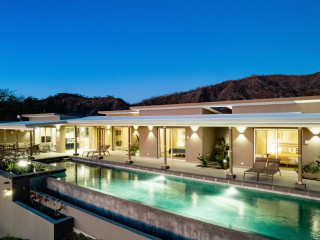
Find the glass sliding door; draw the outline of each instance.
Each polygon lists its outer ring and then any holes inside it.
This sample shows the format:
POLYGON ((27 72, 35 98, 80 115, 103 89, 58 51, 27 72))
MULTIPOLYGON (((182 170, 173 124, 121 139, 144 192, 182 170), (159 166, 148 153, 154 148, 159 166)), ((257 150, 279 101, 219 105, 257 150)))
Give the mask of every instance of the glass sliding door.
MULTIPOLYGON (((166 150, 167 158, 170 159, 176 159, 185 160, 185 141, 186 143, 185 134, 185 128, 166 128, 166 150)), ((158 145, 159 153, 159 157, 162 158, 164 157, 164 130, 163 128, 159 128, 159 141, 158 139, 159 147, 158 145)))
MULTIPOLYGON (((77 128, 77 147, 80 151, 81 150, 89 149, 89 128, 87 127, 79 127, 81 128, 77 128)), ((65 130, 65 146, 66 150, 73 150, 75 146, 75 134, 74 127, 66 127, 65 130)))
POLYGON ((127 151, 128 149, 128 127, 114 127, 113 130, 113 142, 114 150, 127 151))
POLYGON ((298 131, 295 129, 255 129, 255 157, 268 157, 279 158, 282 165, 289 167, 296 167, 298 158, 298 131))

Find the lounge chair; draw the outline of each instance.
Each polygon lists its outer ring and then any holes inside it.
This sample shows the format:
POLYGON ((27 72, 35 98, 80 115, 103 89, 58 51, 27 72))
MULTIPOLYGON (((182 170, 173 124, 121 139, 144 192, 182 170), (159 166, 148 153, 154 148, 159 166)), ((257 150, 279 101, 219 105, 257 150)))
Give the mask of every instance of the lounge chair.
POLYGON ((246 174, 256 174, 257 176, 257 181, 259 181, 259 174, 263 171, 265 170, 266 162, 267 162, 267 158, 256 157, 255 163, 254 163, 253 167, 249 169, 244 172, 243 181, 244 179, 246 174))
MULTIPOLYGON (((102 146, 101 149, 101 154, 102 152, 105 156, 106 152, 109 154, 110 157, 110 152, 108 150, 110 147, 110 145, 104 145, 106 146, 102 146)), ((92 156, 93 157, 95 153, 99 153, 99 149, 97 149, 95 150, 83 151, 82 156, 86 153, 87 153, 87 158, 90 154, 91 152, 92 156)))
POLYGON ((272 183, 273 181, 273 177, 278 171, 281 177, 281 173, 279 168, 280 164, 280 159, 276 158, 269 158, 267 163, 267 167, 260 173, 263 174, 267 176, 271 176, 272 178, 272 183))

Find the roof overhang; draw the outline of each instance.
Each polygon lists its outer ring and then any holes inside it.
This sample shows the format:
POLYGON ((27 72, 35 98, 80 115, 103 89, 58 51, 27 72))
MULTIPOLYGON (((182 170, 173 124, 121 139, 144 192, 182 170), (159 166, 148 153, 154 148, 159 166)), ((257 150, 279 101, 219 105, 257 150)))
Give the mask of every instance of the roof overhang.
POLYGON ((44 126, 49 127, 54 127, 58 125, 65 124, 67 124, 67 121, 63 121, 59 120, 61 121, 28 121, 12 122, 4 123, 0 124, 0 129, 13 130, 32 130, 35 128, 44 126))
POLYGON ((278 113, 266 114, 227 114, 205 115, 195 115, 173 116, 151 116, 129 117, 92 117, 68 120, 69 124, 83 125, 110 126, 186 126, 219 127, 236 126, 257 127, 311 127, 320 125, 320 113, 308 113, 304 114, 300 113, 278 113))

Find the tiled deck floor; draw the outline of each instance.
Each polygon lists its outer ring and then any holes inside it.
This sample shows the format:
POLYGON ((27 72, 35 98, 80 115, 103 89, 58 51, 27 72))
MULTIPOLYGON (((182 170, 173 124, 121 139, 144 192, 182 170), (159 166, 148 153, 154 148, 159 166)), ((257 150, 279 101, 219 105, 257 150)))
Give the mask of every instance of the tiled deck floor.
MULTIPOLYGON (((168 160, 168 165, 170 166, 170 170, 182 172, 187 173, 196 174, 213 177, 217 177, 224 178, 228 172, 228 170, 224 170, 211 168, 207 168, 197 167, 198 163, 193 163, 175 160, 168 160)), ((281 186, 293 187, 297 181, 298 176, 296 172, 282 171, 281 176, 277 173, 274 177, 273 184, 281 186)), ((160 169, 163 164, 163 159, 158 159, 142 157, 132 157, 133 163, 134 165, 160 169)), ((128 156, 127 157, 126 152, 110 151, 111 156, 103 156, 103 160, 107 161, 123 163, 127 160, 128 156)), ((66 156, 72 156, 73 152, 59 153, 51 152, 49 153, 43 153, 35 155, 36 159, 50 158, 66 156)), ((304 183, 307 185, 307 189, 315 191, 320 191, 320 181, 308 180, 304 180, 304 183)), ((243 180, 243 174, 246 169, 244 168, 234 168, 234 174, 236 174, 236 180, 243 180)), ((271 177, 261 176, 259 183, 271 184, 271 177)), ((256 182, 256 175, 246 175, 245 181, 249 181, 256 182)), ((78 152, 80 153, 79 158, 93 159, 90 157, 82 156, 82 152, 78 152)))

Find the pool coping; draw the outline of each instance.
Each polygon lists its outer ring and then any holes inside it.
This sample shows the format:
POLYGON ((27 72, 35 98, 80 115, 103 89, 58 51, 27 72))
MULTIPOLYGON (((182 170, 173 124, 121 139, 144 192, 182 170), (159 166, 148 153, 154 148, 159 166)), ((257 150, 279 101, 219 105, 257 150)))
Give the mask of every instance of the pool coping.
MULTIPOLYGON (((88 164, 101 166, 122 168, 123 169, 133 170, 145 172, 162 174, 168 176, 172 176, 180 178, 212 183, 223 185, 232 186, 255 190, 279 194, 320 201, 320 192, 312 190, 304 189, 296 189, 292 187, 277 185, 270 184, 266 183, 259 183, 250 181, 240 180, 235 180, 218 177, 196 174, 188 173, 177 171, 169 170, 171 169, 166 170, 138 165, 123 163, 116 162, 105 160, 91 159, 69 156, 68 158, 74 161, 88 164)), ((44 161, 51 159, 37 159, 44 161)))

